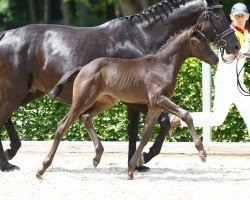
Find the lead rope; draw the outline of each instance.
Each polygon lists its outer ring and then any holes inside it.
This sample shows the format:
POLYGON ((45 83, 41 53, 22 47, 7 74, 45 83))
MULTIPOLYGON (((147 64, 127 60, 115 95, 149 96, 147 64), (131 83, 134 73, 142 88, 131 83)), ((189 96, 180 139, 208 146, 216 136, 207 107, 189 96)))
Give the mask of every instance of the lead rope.
MULTIPOLYGON (((244 65, 240 70, 239 72, 238 65, 238 61, 237 59, 236 67, 237 81, 237 87, 240 93, 244 96, 250 96, 250 92, 245 90, 242 86, 240 82, 239 77, 242 72, 244 68, 244 65)), ((249 54, 245 54, 245 56, 250 57, 250 56, 249 54)))

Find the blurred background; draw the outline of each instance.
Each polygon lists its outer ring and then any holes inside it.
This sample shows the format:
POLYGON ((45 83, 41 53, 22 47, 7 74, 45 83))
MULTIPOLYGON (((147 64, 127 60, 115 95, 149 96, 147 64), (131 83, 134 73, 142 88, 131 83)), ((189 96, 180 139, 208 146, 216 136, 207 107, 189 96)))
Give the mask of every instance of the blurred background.
MULTIPOLYGON (((101 24, 107 21, 121 16, 135 14, 155 3, 160 2, 160 0, 0 0, 0 30, 6 30, 22 26, 33 23, 45 23, 60 24, 76 26, 93 26, 101 24)), ((221 0, 220 3, 224 5, 224 9, 226 16, 229 16, 230 10, 233 4, 238 2, 242 2, 246 4, 250 8, 250 0, 243 0, 239 1, 233 0, 221 0)))

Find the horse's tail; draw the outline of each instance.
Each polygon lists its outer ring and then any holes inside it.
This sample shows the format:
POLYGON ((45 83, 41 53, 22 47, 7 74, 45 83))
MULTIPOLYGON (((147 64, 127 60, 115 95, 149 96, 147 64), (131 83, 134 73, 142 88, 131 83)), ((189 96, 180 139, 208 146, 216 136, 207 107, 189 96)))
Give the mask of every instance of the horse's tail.
POLYGON ((54 88, 50 91, 48 95, 50 99, 54 100, 61 92, 67 82, 69 82, 73 78, 75 74, 79 73, 79 71, 83 68, 81 67, 77 67, 79 68, 75 68, 70 71, 69 71, 63 76, 61 78, 54 88))

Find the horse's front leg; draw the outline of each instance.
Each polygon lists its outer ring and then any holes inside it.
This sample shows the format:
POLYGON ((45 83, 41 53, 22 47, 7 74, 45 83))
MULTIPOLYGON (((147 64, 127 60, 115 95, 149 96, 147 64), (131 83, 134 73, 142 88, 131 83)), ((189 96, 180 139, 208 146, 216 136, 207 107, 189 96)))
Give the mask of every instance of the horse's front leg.
POLYGON ((7 160, 11 160, 14 157, 21 146, 21 142, 17 132, 16 131, 12 121, 10 117, 5 124, 6 129, 10 139, 10 147, 12 148, 5 150, 5 156, 7 160))
POLYGON ((138 161, 143 149, 148 142, 152 134, 152 131, 153 127, 161 112, 162 111, 156 108, 150 107, 149 107, 147 115, 143 133, 140 143, 133 156, 129 162, 128 167, 128 180, 132 180, 133 178, 133 174, 138 161))
POLYGON ((206 160, 206 154, 203 145, 202 141, 199 138, 195 129, 191 115, 185 110, 181 108, 174 103, 168 98, 165 96, 162 95, 157 98, 156 97, 155 106, 157 107, 180 117, 187 125, 191 133, 195 146, 199 153, 199 155, 202 161, 205 162, 206 160))
MULTIPOLYGON (((25 91, 23 90, 22 92, 18 93, 20 91, 13 91, 12 89, 13 93, 9 93, 9 94, 4 96, 4 97, 0 103, 0 128, 2 128, 4 124, 6 124, 7 121, 15 110, 17 109, 21 102, 22 96, 25 96, 25 91)), ((0 170, 3 171, 11 171, 20 169, 17 166, 10 164, 6 158, 6 157, 9 157, 5 155, 6 153, 4 152, 1 140, 0 138, 0 170)), ((16 137, 18 137, 16 132, 14 135, 16 134, 16 137)), ((18 141, 20 139, 14 138, 18 141)), ((13 124, 9 124, 12 126, 13 126, 13 124)), ((0 132, 0 137, 1 135, 1 130, 0 132)))
MULTIPOLYGON (((21 142, 17 132, 16 131, 13 123, 11 119, 12 118, 8 119, 6 123, 5 124, 6 129, 10 139, 10 149, 5 150, 5 156, 7 160, 11 160, 16 154, 21 146, 21 142)), ((38 98, 39 97, 40 97, 45 94, 37 90, 34 92, 29 92, 24 99, 21 104, 21 106, 25 105, 30 102, 38 98)))

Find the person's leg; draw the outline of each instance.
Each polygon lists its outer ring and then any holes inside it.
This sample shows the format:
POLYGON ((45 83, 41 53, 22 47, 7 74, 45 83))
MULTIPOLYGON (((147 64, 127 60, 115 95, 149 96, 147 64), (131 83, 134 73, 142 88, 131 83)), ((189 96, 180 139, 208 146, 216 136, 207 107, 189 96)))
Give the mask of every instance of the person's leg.
POLYGON ((240 94, 235 97, 235 104, 239 112, 243 119, 246 124, 248 131, 249 136, 250 134, 250 97, 248 96, 244 96, 240 94))
MULTIPOLYGON (((231 105, 232 105, 233 101, 233 95, 230 89, 228 89, 227 85, 226 85, 219 83, 215 86, 215 96, 214 101, 213 112, 196 112, 190 113, 193 119, 194 125, 196 127, 203 127, 205 124, 211 126, 218 126, 222 125, 225 120, 231 105)), ((181 126, 186 126, 186 125, 182 120, 181 122, 181 126)))

